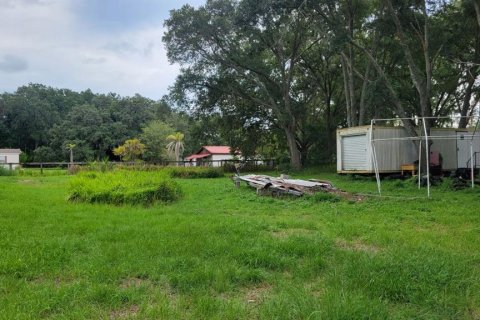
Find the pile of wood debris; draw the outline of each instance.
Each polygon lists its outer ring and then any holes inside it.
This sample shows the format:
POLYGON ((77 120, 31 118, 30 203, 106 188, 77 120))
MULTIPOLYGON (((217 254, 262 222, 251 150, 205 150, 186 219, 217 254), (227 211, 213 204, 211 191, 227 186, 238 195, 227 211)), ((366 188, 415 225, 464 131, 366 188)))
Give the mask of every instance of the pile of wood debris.
POLYGON ((301 196, 305 194, 312 194, 320 191, 335 190, 334 186, 328 181, 324 181, 311 179, 309 180, 291 179, 285 176, 279 177, 273 177, 265 175, 245 175, 241 176, 237 176, 234 178, 245 182, 250 186, 256 188, 259 194, 288 194, 296 196, 301 196))
POLYGON ((291 179, 287 176, 275 177, 264 175, 255 175, 251 174, 249 175, 237 175, 233 178, 237 186, 239 186, 241 181, 245 182, 250 186, 256 189, 258 195, 291 195, 300 197, 306 194, 313 194, 319 192, 329 192, 350 200, 359 201, 364 200, 360 197, 335 188, 331 182, 323 180, 311 179, 307 180, 295 179, 291 179))

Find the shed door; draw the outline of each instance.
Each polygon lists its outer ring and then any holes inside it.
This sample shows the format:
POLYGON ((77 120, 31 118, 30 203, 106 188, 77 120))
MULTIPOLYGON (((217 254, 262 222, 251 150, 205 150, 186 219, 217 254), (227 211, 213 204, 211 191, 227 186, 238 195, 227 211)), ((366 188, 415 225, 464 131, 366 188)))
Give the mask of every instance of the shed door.
POLYGON ((367 137, 366 133, 361 135, 347 136, 342 137, 342 170, 367 170, 367 137))
POLYGON ((470 133, 466 132, 457 131, 456 133, 457 137, 457 167, 460 168, 465 168, 467 167, 467 163, 470 158, 470 138, 465 137, 465 135, 470 135, 468 134, 470 133))

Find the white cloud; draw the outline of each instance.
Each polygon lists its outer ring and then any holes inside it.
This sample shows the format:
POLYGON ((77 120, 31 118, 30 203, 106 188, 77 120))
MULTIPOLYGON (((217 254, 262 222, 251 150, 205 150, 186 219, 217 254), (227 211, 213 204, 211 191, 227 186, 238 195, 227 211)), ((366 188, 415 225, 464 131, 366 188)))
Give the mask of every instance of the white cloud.
POLYGON ((172 85, 180 67, 170 65, 167 59, 165 49, 161 40, 164 30, 161 20, 158 24, 138 29, 133 29, 113 34, 98 33, 83 27, 67 1, 31 1, 25 0, 21 3, 0 0, 3 16, 0 22, 0 52, 4 57, 0 56, 0 91, 13 91, 19 86, 32 82, 36 82, 57 87, 79 90, 90 88, 95 92, 114 92, 124 95, 132 95, 138 93, 157 100, 167 92, 168 85, 172 85), (15 65, 14 72, 6 73, 11 65, 15 65), (3 69, 1 63, 6 63, 3 69))

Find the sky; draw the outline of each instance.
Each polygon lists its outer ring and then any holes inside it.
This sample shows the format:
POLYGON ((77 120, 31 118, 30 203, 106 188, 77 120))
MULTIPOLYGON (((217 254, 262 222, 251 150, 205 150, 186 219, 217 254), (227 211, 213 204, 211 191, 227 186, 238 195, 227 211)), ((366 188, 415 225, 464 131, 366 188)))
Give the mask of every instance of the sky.
POLYGON ((58 88, 66 88, 78 91, 89 89, 97 93, 117 93, 123 96, 131 96, 137 93, 149 98, 157 100, 167 93, 179 72, 179 66, 169 64, 165 49, 161 39, 165 30, 163 23, 169 16, 170 10, 177 9, 186 3, 196 7, 204 4, 206 0, 0 0, 0 92, 14 92, 17 87, 31 83, 39 83, 58 88))

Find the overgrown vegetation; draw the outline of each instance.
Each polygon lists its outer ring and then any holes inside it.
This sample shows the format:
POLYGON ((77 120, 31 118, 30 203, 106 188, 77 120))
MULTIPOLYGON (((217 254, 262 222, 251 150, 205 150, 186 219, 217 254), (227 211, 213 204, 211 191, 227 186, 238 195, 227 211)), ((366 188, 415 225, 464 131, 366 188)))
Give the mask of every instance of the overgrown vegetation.
POLYGON ((318 192, 308 197, 314 202, 338 202, 342 199, 339 196, 331 193, 325 192, 318 192))
POLYGON ((206 167, 169 167, 164 169, 169 173, 171 177, 176 178, 185 178, 189 179, 196 178, 216 178, 225 176, 222 168, 206 167))
POLYGON ((17 173, 13 170, 9 170, 11 169, 5 167, 1 165, 0 166, 0 176, 11 176, 16 174, 17 173))
MULTIPOLYGON (((480 285, 479 272, 480 246, 478 204, 480 200, 480 189, 453 191, 444 184, 432 187, 432 199, 411 199, 410 196, 424 196, 426 191, 407 181, 401 189, 394 181, 383 181, 382 188, 385 198, 371 197, 357 203, 346 201, 313 201, 309 198, 275 198, 258 196, 247 186, 236 188, 228 178, 210 179, 177 179, 183 191, 183 199, 167 205, 141 206, 116 206, 67 202, 68 186, 75 176, 25 177, 0 177, 0 246, 2 254, 0 261, 0 308, 3 318, 70 318, 83 319, 130 318, 155 319, 476 319, 480 309, 480 285)), ((294 177, 325 179, 347 192, 375 193, 376 181, 353 179, 311 169, 307 172, 297 172, 294 177)), ((134 172, 126 172, 132 180, 142 175, 141 181, 149 181, 157 172, 134 172)), ((101 177, 112 180, 111 173, 94 172, 90 182, 101 177)))
POLYGON ((220 167, 181 167, 167 166, 167 167, 143 163, 121 164, 114 164, 107 162, 93 162, 82 169, 85 171, 97 171, 104 172, 113 171, 117 169, 131 171, 136 171, 145 172, 150 171, 157 172, 161 172, 173 178, 216 178, 224 176, 224 170, 220 167))
POLYGON ((53 176, 66 175, 69 173, 68 170, 60 168, 51 168, 40 170, 42 169, 26 168, 20 168, 16 170, 18 175, 22 177, 32 177, 49 176, 53 176))
POLYGON ((174 181, 164 172, 160 171, 154 172, 118 170, 108 172, 81 172, 70 181, 70 194, 68 198, 71 201, 78 201, 92 203, 106 203, 120 205, 124 204, 148 206, 160 202, 172 202, 181 197, 181 190, 178 184, 174 181))

